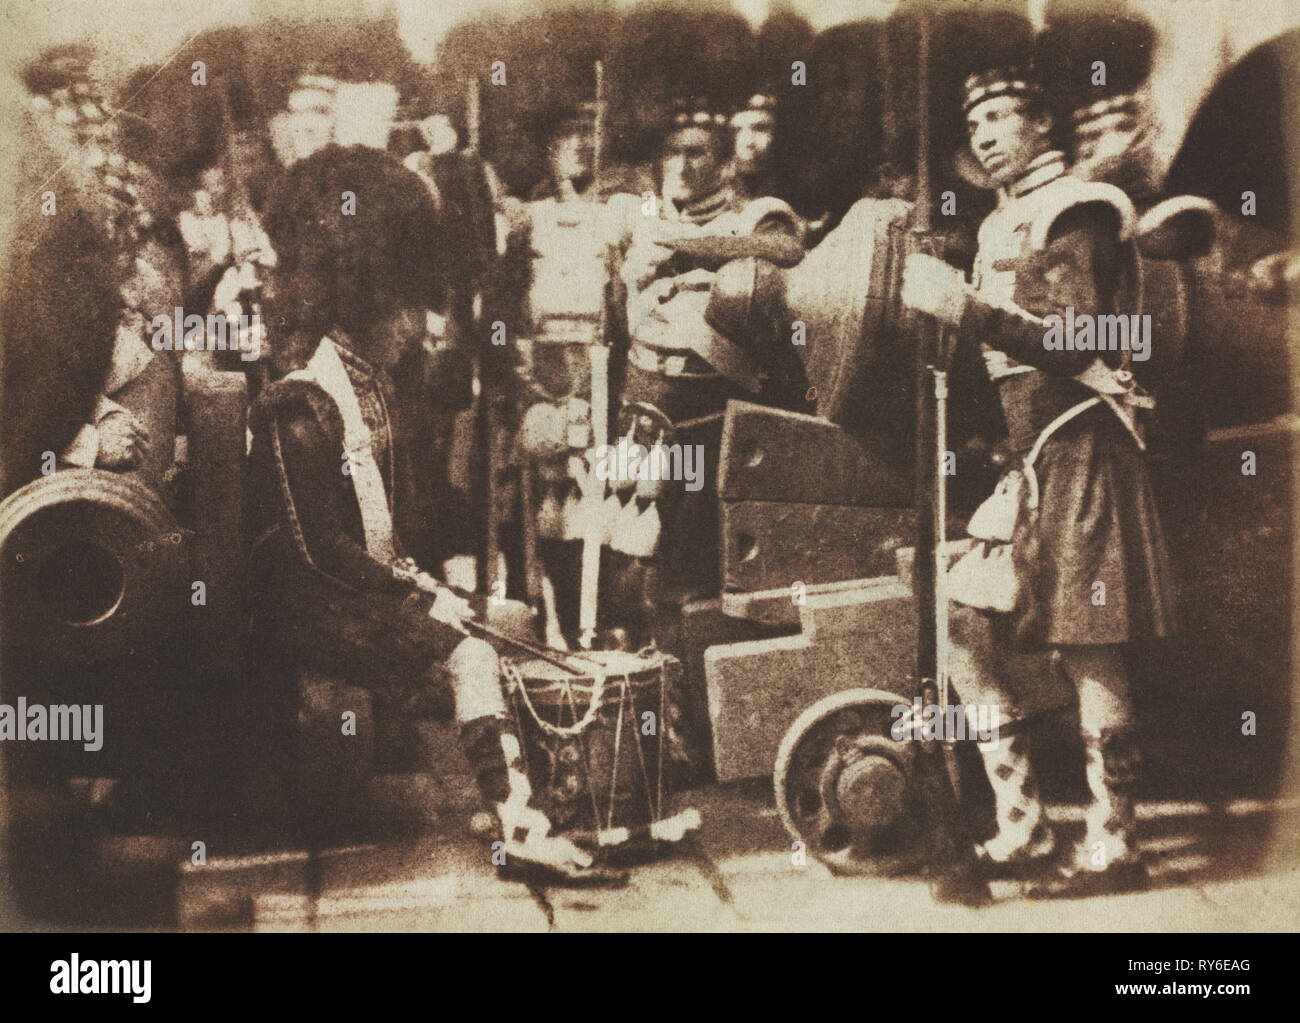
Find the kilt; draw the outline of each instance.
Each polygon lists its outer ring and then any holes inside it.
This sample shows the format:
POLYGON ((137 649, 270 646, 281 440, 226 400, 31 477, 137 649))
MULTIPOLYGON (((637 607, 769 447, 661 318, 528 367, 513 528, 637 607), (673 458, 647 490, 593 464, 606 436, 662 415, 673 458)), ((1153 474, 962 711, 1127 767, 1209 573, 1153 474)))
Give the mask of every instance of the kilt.
POLYGON ((1012 540, 1018 591, 1017 605, 1009 618, 1018 647, 1029 650, 1065 645, 1103 645, 1166 637, 1175 631, 1175 583, 1143 452, 1107 405, 1099 405, 1064 425, 1046 441, 1033 468, 1038 478, 1039 501, 1037 510, 1022 501, 1012 540))

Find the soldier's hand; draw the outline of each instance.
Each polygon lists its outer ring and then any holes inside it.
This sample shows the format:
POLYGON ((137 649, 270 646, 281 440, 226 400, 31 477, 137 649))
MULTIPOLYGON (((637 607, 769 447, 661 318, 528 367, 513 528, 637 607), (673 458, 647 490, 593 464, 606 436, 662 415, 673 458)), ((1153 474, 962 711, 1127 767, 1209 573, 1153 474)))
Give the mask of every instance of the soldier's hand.
POLYGON ((625 266, 633 269, 630 282, 636 291, 641 290, 654 279, 660 266, 675 255, 674 249, 650 241, 638 240, 630 247, 625 259, 625 266))
POLYGON ((443 571, 442 576, 449 585, 456 587, 463 591, 472 592, 476 586, 476 560, 473 555, 457 554, 445 560, 442 567, 443 571))
POLYGON ((526 234, 531 228, 531 215, 526 203, 514 197, 506 195, 496 200, 496 213, 502 217, 506 226, 508 238, 515 240, 526 234))
POLYGON ((955 326, 960 323, 969 296, 962 272, 935 257, 917 253, 907 256, 904 269, 901 300, 905 307, 928 314, 945 323, 955 326))
POLYGON ((568 419, 565 410, 547 402, 539 402, 528 409, 518 432, 518 443, 521 451, 534 458, 552 458, 568 451, 567 431, 568 419))
POLYGON ((464 632, 463 620, 474 616, 473 610, 468 602, 447 587, 439 587, 436 594, 434 603, 429 612, 430 617, 464 632))
POLYGON ((118 471, 136 468, 148 453, 150 447, 148 430, 126 410, 112 412, 100 419, 97 424, 99 443, 96 465, 106 469, 118 471))
POLYGON ((695 269, 672 279, 668 294, 669 298, 680 292, 687 291, 706 291, 710 289, 717 276, 715 272, 703 269, 695 269))

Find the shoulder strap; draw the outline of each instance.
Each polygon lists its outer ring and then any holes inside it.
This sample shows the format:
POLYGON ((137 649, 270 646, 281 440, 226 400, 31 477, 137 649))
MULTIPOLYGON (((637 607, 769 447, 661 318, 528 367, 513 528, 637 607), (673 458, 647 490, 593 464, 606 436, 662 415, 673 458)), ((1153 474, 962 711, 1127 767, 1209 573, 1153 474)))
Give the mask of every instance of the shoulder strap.
POLYGON ((371 436, 362 416, 358 399, 332 341, 327 338, 322 341, 305 370, 296 371, 285 377, 310 380, 320 386, 333 400, 342 418, 346 463, 361 514, 367 549, 378 561, 391 562, 396 559, 392 515, 381 474, 371 446, 371 436))
POLYGON ((1085 411, 1099 404, 1102 400, 1100 396, 1094 396, 1078 403, 1057 416, 1041 431, 1029 453, 1025 457, 1026 466, 1032 466, 1041 452, 1042 448, 1048 439, 1064 425, 1085 411))
POLYGON ((1087 410, 1101 403, 1101 396, 1094 396, 1076 404, 1059 415, 1040 432, 1033 446, 1024 459, 1023 471, 1030 488, 1029 503, 1031 508, 1037 508, 1039 493, 1034 464, 1047 440, 1064 425, 1087 410))
MULTIPOLYGON (((328 575, 315 564, 305 539, 284 460, 279 418, 284 409, 299 400, 306 404, 328 437, 342 435, 342 424, 337 407, 315 381, 297 371, 269 384, 259 394, 250 411, 249 434, 263 433, 269 441, 276 479, 276 484, 284 514, 296 550, 303 563, 309 570, 324 575, 328 575)), ((281 527, 275 526, 255 542, 255 547, 281 527)))
POLYGON ((781 216, 787 220, 797 232, 799 225, 799 218, 791 206, 783 200, 772 196, 763 196, 749 201, 736 213, 739 223, 737 234, 751 234, 761 221, 771 216, 781 216))

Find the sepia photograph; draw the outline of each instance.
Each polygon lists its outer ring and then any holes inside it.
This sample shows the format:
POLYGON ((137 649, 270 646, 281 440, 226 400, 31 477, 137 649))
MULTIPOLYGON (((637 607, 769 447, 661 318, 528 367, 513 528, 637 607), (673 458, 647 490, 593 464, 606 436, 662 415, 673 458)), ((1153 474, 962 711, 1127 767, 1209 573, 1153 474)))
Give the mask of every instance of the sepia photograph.
MULTIPOLYGON (((1300 1, 1270 0, 5 0, 0 127, 0 930, 45 936, 276 933, 962 933, 952 957, 989 934, 1143 932, 1143 943, 1088 941, 1102 995, 1251 996, 1248 935, 1295 930, 1300 919, 1300 726, 1295 709, 1297 356, 1300 334, 1300 1)), ((166 944, 121 957, 63 941, 16 980, 42 997, 96 994, 149 1003, 166 944)), ((259 958, 241 937, 227 954, 259 958)))

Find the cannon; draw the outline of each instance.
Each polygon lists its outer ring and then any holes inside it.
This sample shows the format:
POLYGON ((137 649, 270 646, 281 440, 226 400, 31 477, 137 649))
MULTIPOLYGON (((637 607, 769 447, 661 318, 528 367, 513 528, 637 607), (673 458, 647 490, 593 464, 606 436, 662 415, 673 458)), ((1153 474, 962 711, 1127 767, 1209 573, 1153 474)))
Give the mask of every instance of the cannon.
POLYGON ((5 648, 42 652, 43 657, 65 664, 97 663, 150 646, 159 622, 176 617, 173 601, 184 588, 186 536, 156 493, 136 480, 95 469, 77 469, 41 477, 10 495, 0 506, 0 555, 3 559, 3 597, 6 610, 5 648))

